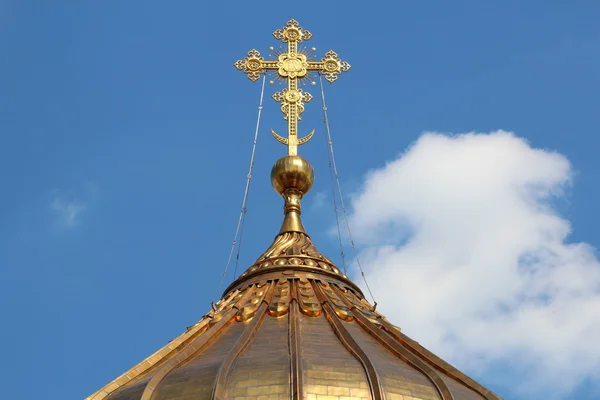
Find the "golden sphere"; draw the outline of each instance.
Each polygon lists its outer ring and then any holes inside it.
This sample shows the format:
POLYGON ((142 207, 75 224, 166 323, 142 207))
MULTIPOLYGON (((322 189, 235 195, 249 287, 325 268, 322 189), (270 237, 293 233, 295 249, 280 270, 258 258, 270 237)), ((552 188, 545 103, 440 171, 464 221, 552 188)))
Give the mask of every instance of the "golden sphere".
POLYGON ((314 170, 311 164, 305 158, 295 155, 288 155, 278 160, 273 167, 271 173, 271 182, 273 187, 279 194, 283 194, 286 189, 293 188, 305 194, 310 190, 314 182, 314 170))

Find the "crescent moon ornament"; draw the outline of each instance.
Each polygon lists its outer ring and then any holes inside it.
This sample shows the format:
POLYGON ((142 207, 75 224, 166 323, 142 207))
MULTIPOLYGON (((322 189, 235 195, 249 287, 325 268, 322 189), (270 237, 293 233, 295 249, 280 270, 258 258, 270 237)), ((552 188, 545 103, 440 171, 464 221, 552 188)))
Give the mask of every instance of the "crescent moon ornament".
POLYGON ((315 132, 314 128, 309 134, 302 138, 298 140, 298 145, 300 145, 304 144, 310 140, 313 136, 315 132))
POLYGON ((271 132, 274 138, 279 142, 285 145, 288 145, 288 139, 283 137, 278 134, 272 129, 271 128, 271 132))
MULTIPOLYGON (((271 128, 271 132, 274 138, 279 142, 285 145, 289 145, 289 141, 288 139, 283 137, 278 134, 272 129, 271 128)), ((304 137, 299 139, 298 140, 297 144, 300 145, 304 144, 310 140, 313 136, 315 132, 314 128, 311 132, 304 137)))

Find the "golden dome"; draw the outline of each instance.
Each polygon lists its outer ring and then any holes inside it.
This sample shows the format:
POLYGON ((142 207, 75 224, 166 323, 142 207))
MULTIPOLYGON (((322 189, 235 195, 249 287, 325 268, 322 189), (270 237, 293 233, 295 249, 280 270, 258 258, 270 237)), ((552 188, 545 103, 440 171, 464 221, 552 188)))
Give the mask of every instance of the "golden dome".
POLYGON ((305 233, 288 233, 278 235, 270 249, 247 271, 227 289, 223 297, 210 312, 167 345, 88 398, 88 400, 198 400, 208 399, 267 400, 305 399, 324 400, 435 400, 498 400, 498 397, 406 336, 368 303, 360 290, 326 258, 319 254, 305 233))
POLYGON ((497 396, 409 338, 393 325, 368 302, 359 288, 316 248, 302 226, 297 208, 290 206, 285 194, 289 187, 283 189, 286 214, 281 232, 254 264, 226 289, 221 300, 195 324, 155 353, 92 395, 86 400, 209 400, 220 399, 245 400, 501 400, 497 396), (284 229, 291 213, 300 226, 296 231, 284 229))
MULTIPOLYGON (((255 49, 234 65, 255 82, 267 70, 275 70, 288 81, 289 90, 276 93, 274 99, 281 102, 288 124, 288 139, 271 132, 277 140, 287 145, 289 155, 276 162, 271 174, 272 185, 284 199, 284 220, 280 231, 269 248, 234 282, 226 289, 221 300, 195 324, 165 346, 90 396, 86 400, 430 400, 500 400, 497 396, 409 338, 393 325, 366 300, 361 290, 315 247, 302 225, 300 200, 312 186, 314 179, 313 168, 305 159, 296 155, 297 147, 311 139, 312 133, 299 139, 297 135, 299 116, 311 96, 297 88, 297 80, 303 77, 297 68, 298 55, 295 51, 297 43, 310 39, 311 33, 301 28, 296 20, 290 20, 284 28, 275 32, 274 36, 288 44, 287 63, 266 62, 255 49)), ((307 64, 313 71, 318 69, 330 83, 351 67, 330 50, 321 61, 307 64)))

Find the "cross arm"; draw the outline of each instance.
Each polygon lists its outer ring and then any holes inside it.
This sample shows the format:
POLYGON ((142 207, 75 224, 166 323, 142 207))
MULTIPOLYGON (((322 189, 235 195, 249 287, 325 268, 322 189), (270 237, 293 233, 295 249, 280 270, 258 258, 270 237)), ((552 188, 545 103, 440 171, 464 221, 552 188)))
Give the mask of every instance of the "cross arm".
POLYGON ((236 61, 234 65, 237 69, 242 71, 247 74, 249 79, 254 82, 258 80, 262 74, 266 73, 267 70, 278 70, 277 61, 265 61, 264 59, 256 49, 252 49, 247 55, 244 59, 236 61))
POLYGON ((351 67, 349 63, 341 60, 337 53, 331 50, 326 53, 324 58, 320 61, 316 62, 307 62, 307 70, 312 71, 317 71, 322 74, 325 75, 325 79, 331 83, 335 81, 342 72, 347 72, 351 67))

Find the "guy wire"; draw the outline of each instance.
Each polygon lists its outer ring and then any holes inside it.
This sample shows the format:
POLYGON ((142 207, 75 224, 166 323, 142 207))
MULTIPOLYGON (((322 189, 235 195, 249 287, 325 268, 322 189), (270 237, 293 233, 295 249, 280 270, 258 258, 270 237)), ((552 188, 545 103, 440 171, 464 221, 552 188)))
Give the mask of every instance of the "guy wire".
MULTIPOLYGON (((336 195, 335 190, 335 180, 332 162, 331 154, 329 148, 332 143, 330 139, 328 122, 326 110, 327 110, 324 100, 324 96, 322 94, 322 108, 324 112, 324 122, 327 134, 325 137, 326 139, 327 153, 331 187, 332 198, 338 236, 340 251, 340 255, 342 260, 342 264, 344 272, 347 276, 347 270, 346 265, 345 256, 341 234, 341 230, 339 220, 339 215, 338 211, 336 195)), ((322 79, 321 82, 321 91, 323 91, 322 84, 322 79)))
MULTIPOLYGON (((337 183, 338 192, 340 200, 340 203, 348 234, 349 239, 351 243, 355 258, 365 285, 376 308, 377 303, 375 300, 364 273, 352 235, 345 207, 341 185, 337 169, 329 125, 322 78, 322 75, 319 75, 321 93, 325 127, 326 131, 328 147, 328 156, 330 171, 330 175, 333 167, 333 174, 337 183)), ((339 226, 336 200, 335 199, 335 193, 333 193, 333 199, 336 216, 336 221, 338 225, 338 235, 341 248, 341 234, 339 226)), ((344 263, 344 268, 345 270, 345 265, 343 253, 343 247, 342 249, 342 259, 344 263)))
POLYGON ((263 102, 266 76, 263 76, 260 98, 258 109, 258 113, 253 144, 250 162, 241 209, 240 212, 237 225, 229 254, 225 268, 223 272, 222 277, 215 296, 215 301, 219 298, 223 283, 224 283, 233 254, 235 247, 238 242, 238 234, 239 236, 239 243, 234 272, 234 280, 237 270, 241 249, 244 222, 247 209, 247 202, 254 164, 259 128, 263 106, 263 102))

